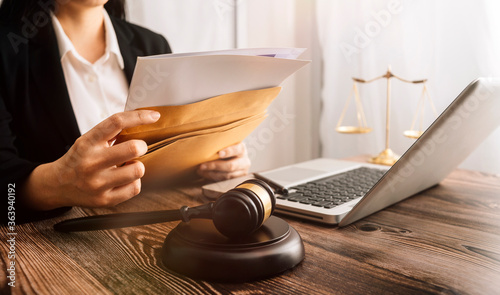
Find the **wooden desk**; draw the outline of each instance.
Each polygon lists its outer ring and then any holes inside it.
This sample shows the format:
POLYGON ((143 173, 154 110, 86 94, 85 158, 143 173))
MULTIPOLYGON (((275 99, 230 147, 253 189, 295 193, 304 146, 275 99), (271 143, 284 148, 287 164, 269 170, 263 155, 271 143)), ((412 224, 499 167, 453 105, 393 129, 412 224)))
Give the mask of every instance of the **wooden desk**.
MULTIPOLYGON (((107 210, 74 209, 64 216, 49 220, 16 226, 16 288, 8 287, 5 276, 0 276, 1 294, 83 294, 224 294, 228 293, 247 294, 408 294, 437 293, 498 294, 500 290, 500 177, 458 169, 439 185, 344 228, 325 226, 284 217, 301 235, 305 245, 306 258, 299 266, 279 276, 265 280, 240 284, 226 284, 197 281, 176 275, 161 267, 159 252, 166 234, 175 226, 177 222, 106 231, 66 234, 53 232, 53 224, 64 219, 102 213, 177 208, 181 205, 195 206, 204 200, 199 186, 167 189, 160 193, 145 193, 115 208, 107 210)), ((1 268, 5 274, 9 261, 5 244, 7 228, 2 226, 1 268)))

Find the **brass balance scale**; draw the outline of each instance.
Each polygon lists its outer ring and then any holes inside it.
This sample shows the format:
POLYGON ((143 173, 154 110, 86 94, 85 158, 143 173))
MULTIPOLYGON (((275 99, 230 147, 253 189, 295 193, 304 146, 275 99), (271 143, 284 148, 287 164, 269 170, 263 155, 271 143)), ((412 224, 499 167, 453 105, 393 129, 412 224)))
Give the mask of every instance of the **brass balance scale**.
POLYGON ((392 151, 389 146, 390 130, 390 113, 391 91, 391 78, 395 78, 405 83, 422 84, 423 88, 421 96, 409 130, 404 131, 404 136, 414 139, 419 138, 423 132, 424 107, 426 98, 427 99, 433 111, 435 116, 437 116, 437 112, 428 92, 426 84, 427 79, 410 81, 395 75, 391 72, 391 67, 389 66, 387 71, 384 75, 368 80, 353 77, 353 87, 351 93, 346 102, 336 127, 336 132, 347 134, 359 134, 371 132, 372 128, 368 127, 365 116, 358 89, 357 83, 369 83, 383 78, 387 79, 386 121, 386 128, 385 149, 378 155, 369 159, 371 163, 387 165, 393 165, 400 157, 392 151), (348 126, 342 125, 346 113, 352 97, 354 97, 356 109, 356 114, 358 126, 348 126), (419 124, 419 128, 414 128, 418 118, 419 124))

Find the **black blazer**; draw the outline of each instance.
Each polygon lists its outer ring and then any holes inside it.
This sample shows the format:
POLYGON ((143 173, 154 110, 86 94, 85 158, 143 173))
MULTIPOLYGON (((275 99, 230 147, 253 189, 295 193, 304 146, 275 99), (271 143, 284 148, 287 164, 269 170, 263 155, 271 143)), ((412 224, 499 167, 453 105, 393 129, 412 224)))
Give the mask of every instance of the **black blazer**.
MULTIPOLYGON (((22 27, 0 26, 0 185, 0 189, 6 197, 7 185, 14 182, 18 191, 21 183, 38 164, 54 161, 63 155, 80 135, 79 129, 72 108, 62 69, 56 36, 50 21, 45 26, 30 30, 22 27)), ((169 45, 165 38, 144 28, 131 24, 119 19, 111 17, 124 63, 124 71, 130 84, 137 56, 171 53, 169 45)), ((22 196, 16 193, 16 215, 23 215, 22 196)), ((6 201, 1 201, 1 208, 6 205, 6 201)))

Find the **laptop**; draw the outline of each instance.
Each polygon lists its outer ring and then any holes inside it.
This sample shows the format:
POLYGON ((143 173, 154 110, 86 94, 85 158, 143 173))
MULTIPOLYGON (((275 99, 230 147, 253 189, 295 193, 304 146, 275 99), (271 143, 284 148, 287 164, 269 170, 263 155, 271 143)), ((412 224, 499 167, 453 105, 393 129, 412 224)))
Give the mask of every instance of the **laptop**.
MULTIPOLYGON (((500 125, 500 78, 479 78, 468 85, 458 96, 400 158, 392 167, 379 165, 323 158, 316 159, 257 173, 253 175, 268 182, 276 191, 277 200, 275 212, 327 224, 335 224, 345 226, 438 184, 453 170, 500 125)), ((244 179, 234 179, 203 186, 203 192, 208 197, 214 198, 239 184, 244 179)))

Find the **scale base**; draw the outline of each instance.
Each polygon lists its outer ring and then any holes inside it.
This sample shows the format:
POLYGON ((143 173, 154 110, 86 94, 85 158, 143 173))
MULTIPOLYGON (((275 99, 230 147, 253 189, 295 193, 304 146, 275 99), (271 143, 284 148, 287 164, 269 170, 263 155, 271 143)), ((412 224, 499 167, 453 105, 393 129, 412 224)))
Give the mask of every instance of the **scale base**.
POLYGON ((370 158, 369 161, 371 163, 385 165, 391 166, 401 157, 394 153, 391 149, 387 148, 378 155, 378 156, 370 158))
POLYGON ((305 253, 303 243, 299 234, 283 220, 272 215, 262 227, 247 237, 236 239, 230 239, 224 236, 217 231, 211 220, 198 219, 192 220, 188 223, 182 222, 167 235, 161 253, 161 258, 165 267, 177 273, 196 279, 223 282, 245 282, 274 276, 294 267, 304 259, 305 253))
POLYGON ((403 132, 404 136, 414 139, 418 139, 423 133, 422 131, 414 130, 408 130, 403 132))

